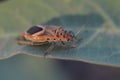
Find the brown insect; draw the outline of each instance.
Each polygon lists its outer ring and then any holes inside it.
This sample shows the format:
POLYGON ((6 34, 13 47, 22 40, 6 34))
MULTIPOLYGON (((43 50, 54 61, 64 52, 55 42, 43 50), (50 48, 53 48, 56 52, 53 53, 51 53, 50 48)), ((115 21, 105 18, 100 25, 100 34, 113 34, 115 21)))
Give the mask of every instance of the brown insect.
POLYGON ((66 44, 66 42, 70 42, 74 40, 77 40, 75 34, 71 31, 67 31, 62 28, 64 27, 57 26, 53 26, 41 25, 38 25, 30 27, 27 31, 24 32, 18 37, 17 42, 18 44, 31 45, 41 45, 49 43, 51 43, 51 46, 46 50, 44 55, 46 55, 48 53, 55 47, 56 43, 57 42, 61 42, 62 44, 62 45, 66 46, 77 47, 74 45, 70 45, 66 44))

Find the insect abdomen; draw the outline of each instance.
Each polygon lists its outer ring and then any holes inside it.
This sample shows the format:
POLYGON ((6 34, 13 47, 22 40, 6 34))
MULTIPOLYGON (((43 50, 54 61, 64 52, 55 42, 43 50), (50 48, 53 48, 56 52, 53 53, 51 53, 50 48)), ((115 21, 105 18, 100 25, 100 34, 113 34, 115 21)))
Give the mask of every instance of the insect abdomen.
POLYGON ((45 41, 51 42, 64 41, 65 41, 66 43, 67 39, 60 37, 59 38, 56 36, 45 36, 46 40, 45 38, 45 41))

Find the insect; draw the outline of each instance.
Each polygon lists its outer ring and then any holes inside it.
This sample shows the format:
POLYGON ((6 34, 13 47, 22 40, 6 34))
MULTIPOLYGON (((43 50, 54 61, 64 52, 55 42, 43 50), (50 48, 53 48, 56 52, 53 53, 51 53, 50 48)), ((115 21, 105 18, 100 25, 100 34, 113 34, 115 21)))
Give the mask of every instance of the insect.
POLYGON ((60 42, 63 44, 61 45, 75 47, 77 46, 73 45, 69 45, 65 43, 68 42, 72 42, 73 40, 77 40, 75 34, 71 31, 64 30, 63 27, 57 26, 40 25, 36 25, 29 28, 29 29, 24 32, 18 37, 17 42, 18 44, 31 45, 41 45, 49 43, 51 43, 51 46, 46 50, 44 55, 46 55, 48 53, 55 47, 56 43, 56 42, 60 42))

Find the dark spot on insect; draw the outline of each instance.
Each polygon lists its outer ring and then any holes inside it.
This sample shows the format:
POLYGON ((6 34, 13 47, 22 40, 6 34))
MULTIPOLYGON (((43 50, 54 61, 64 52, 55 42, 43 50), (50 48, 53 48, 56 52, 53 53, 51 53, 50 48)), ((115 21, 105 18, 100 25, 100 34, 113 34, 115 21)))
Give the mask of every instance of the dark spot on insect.
POLYGON ((67 39, 67 41, 70 41, 70 39, 67 39))
POLYGON ((59 34, 62 35, 62 33, 59 34))
POLYGON ((43 28, 37 26, 33 26, 27 30, 27 33, 32 34, 36 33, 43 30, 43 28))
POLYGON ((57 35, 55 36, 59 38, 59 35, 57 35))
POLYGON ((48 37, 47 40, 50 40, 48 37))
POLYGON ((54 40, 56 40, 55 37, 54 40))
POLYGON ((56 33, 56 30, 53 31, 56 33))

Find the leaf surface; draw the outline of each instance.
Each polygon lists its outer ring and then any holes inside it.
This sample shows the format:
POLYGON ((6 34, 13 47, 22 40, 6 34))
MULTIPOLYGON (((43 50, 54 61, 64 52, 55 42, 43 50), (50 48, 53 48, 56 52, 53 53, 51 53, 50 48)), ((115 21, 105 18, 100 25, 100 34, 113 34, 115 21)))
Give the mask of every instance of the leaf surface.
MULTIPOLYGON (((27 1, 22 0, 18 1, 14 0, 8 1, 7 1, 0 4, 0 37, 0 59, 8 58, 9 57, 18 54, 25 54, 34 56, 39 57, 44 57, 44 52, 50 45, 51 44, 47 44, 40 46, 33 46, 19 45, 16 43, 16 39, 19 34, 28 28, 33 25, 40 24, 53 25, 62 26, 67 30, 71 30, 76 33, 80 30, 78 37, 79 38, 84 39, 80 42, 75 42, 69 43, 67 44, 73 45, 73 44, 78 46, 75 48, 66 47, 60 46, 62 45, 58 43, 53 51, 50 52, 46 57, 46 58, 67 59, 72 60, 83 61, 92 63, 109 65, 116 66, 120 66, 120 40, 119 19, 120 19, 118 14, 115 13, 117 13, 119 9, 118 8, 112 13, 108 13, 106 7, 110 7, 115 8, 109 5, 103 6, 102 1, 97 0, 96 2, 83 1, 75 0, 63 0, 59 1, 51 0, 50 2, 47 0, 34 0, 36 1, 30 0, 25 0, 27 1), (111 15, 115 15, 116 16, 115 17, 111 17, 111 15), (117 18, 116 15, 118 16, 117 18)), ((112 12, 109 8, 108 9, 108 11, 112 12)))

